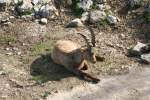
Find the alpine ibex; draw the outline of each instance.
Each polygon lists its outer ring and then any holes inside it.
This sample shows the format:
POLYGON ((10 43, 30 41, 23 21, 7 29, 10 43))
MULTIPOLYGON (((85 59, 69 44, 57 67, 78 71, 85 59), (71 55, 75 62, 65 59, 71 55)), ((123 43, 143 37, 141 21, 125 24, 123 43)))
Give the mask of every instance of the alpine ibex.
MULTIPOLYGON (((92 36, 92 40, 91 38, 92 45, 91 46, 87 38, 87 37, 80 33, 77 34, 80 34, 86 41, 87 45, 86 47, 82 47, 81 45, 76 43, 69 40, 58 40, 54 46, 53 50, 51 54, 51 57, 54 62, 60 65, 62 65, 70 71, 74 73, 74 74, 87 81, 94 82, 96 83, 100 81, 99 79, 92 76, 87 73, 83 72, 83 70, 87 70, 89 66, 87 62, 88 61, 93 62, 91 63, 96 63, 98 57, 98 60, 103 60, 103 58, 101 57, 96 56, 95 49, 95 37, 94 33, 92 36)), ((91 33, 93 33, 94 32, 92 30, 91 33)))

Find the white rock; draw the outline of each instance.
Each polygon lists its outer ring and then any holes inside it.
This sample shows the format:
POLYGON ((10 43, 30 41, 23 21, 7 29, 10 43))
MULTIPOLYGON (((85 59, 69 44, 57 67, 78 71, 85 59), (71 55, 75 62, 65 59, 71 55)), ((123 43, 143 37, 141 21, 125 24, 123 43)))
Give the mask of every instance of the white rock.
POLYGON ((141 55, 141 59, 149 63, 150 63, 150 53, 146 54, 143 54, 141 55))
POLYGON ((140 52, 140 49, 145 46, 146 46, 146 44, 139 42, 137 42, 137 45, 132 49, 135 51, 140 52))
POLYGON ((10 56, 14 54, 11 52, 7 52, 9 53, 5 53, 10 56))
POLYGON ((105 8, 104 4, 100 4, 99 3, 98 8, 100 11, 104 11, 105 9, 105 8))
POLYGON ((28 12, 26 13, 32 12, 32 7, 33 7, 30 1, 31 0, 27 0, 23 1, 23 4, 22 5, 18 5, 17 8, 17 12, 23 14, 21 13, 25 13, 28 12))
POLYGON ((108 14, 107 19, 110 24, 116 24, 118 22, 117 17, 110 15, 109 16, 108 14))
POLYGON ((7 48, 4 49, 7 51, 11 50, 11 49, 7 47, 7 48))
POLYGON ((93 5, 93 1, 91 0, 82 0, 76 5, 80 6, 78 7, 81 8, 85 10, 85 11, 89 9, 91 9, 89 8, 93 5))
POLYGON ((16 53, 18 54, 16 55, 21 55, 21 51, 20 51, 16 53))
POLYGON ((6 75, 6 72, 1 70, 0 71, 0 75, 6 75))
POLYGON ((48 22, 46 18, 41 18, 40 22, 43 24, 47 24, 48 22))
POLYGON ((31 2, 35 5, 39 3, 39 0, 31 0, 31 2))
POLYGON ((16 17, 13 16, 9 16, 9 19, 14 19, 16 17))
POLYGON ((71 21, 71 22, 67 24, 67 27, 80 27, 84 26, 82 22, 79 18, 77 18, 71 21))
POLYGON ((96 10, 91 12, 90 13, 90 22, 94 23, 101 20, 106 18, 106 13, 102 11, 96 10))

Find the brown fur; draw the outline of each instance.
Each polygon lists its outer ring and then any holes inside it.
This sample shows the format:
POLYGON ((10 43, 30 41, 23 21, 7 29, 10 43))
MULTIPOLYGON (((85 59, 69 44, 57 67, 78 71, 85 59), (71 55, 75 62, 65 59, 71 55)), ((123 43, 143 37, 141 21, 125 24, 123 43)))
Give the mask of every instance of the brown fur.
POLYGON ((86 48, 82 49, 80 45, 71 41, 67 40, 59 40, 59 42, 58 40, 54 46, 51 56, 54 62, 58 64, 62 65, 70 71, 73 72, 73 73, 81 78, 82 78, 87 81, 96 82, 100 81, 98 80, 100 79, 95 78, 92 76, 82 71, 83 70, 84 70, 88 69, 89 65, 87 64, 87 60, 90 60, 95 63, 96 61, 95 54, 93 54, 91 55, 88 48, 86 48))

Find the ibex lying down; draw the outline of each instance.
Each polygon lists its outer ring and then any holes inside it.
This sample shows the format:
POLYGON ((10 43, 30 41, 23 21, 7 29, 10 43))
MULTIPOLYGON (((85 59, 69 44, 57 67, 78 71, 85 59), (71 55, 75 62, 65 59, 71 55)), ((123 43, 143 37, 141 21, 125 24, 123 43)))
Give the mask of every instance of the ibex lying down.
MULTIPOLYGON (((96 60, 97 56, 95 54, 95 50, 94 52, 95 46, 95 38, 96 37, 92 38, 93 43, 92 41, 92 47, 89 43, 86 37, 86 36, 83 35, 79 33, 86 41, 87 45, 87 47, 81 47, 81 45, 71 41, 67 40, 58 40, 54 46, 53 50, 51 54, 51 57, 54 62, 58 64, 62 65, 70 71, 74 73, 74 74, 87 81, 94 82, 96 83, 100 81, 98 78, 95 78, 88 74, 84 72, 83 71, 83 70, 87 70, 89 66, 87 63, 87 61, 91 61, 92 63, 96 63, 97 59, 96 60)), ((99 57, 99 60, 103 60, 104 59, 99 57)))

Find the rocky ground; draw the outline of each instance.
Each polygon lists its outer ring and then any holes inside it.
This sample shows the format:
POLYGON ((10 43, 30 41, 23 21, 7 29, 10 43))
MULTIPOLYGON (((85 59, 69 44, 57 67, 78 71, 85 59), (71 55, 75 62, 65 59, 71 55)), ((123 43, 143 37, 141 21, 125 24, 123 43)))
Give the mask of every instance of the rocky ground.
MULTIPOLYGON (((90 38, 90 32, 86 26, 86 22, 90 20, 90 27, 92 27, 95 33, 96 38, 97 54, 101 56, 105 57, 105 61, 94 64, 90 64, 90 68, 88 72, 96 76, 100 77, 106 77, 107 80, 111 76, 110 80, 118 81, 114 78, 117 75, 127 74, 124 79, 128 79, 128 73, 135 69, 142 69, 146 67, 148 70, 150 60, 149 53, 143 54, 142 55, 138 49, 146 45, 150 42, 150 25, 149 20, 150 6, 147 6, 147 4, 139 2, 140 0, 130 0, 130 2, 127 0, 113 0, 115 1, 107 0, 105 4, 105 0, 95 0, 97 1, 88 0, 88 3, 78 2, 69 2, 72 0, 65 0, 60 7, 56 7, 58 6, 50 0, 32 0, 32 4, 30 0, 11 0, 7 0, 7 2, 4 0, 0 0, 0 60, 0 99, 5 100, 42 100, 46 99, 51 100, 51 96, 56 95, 60 93, 60 91, 69 91, 74 90, 74 88, 82 86, 89 87, 87 82, 79 79, 61 66, 56 64, 51 60, 50 55, 51 51, 56 40, 63 39, 68 39, 79 43, 83 45, 85 44, 84 40, 76 33, 80 32, 90 38), (70 8, 71 3, 78 4, 79 9, 70 8), (128 53, 132 47, 134 47, 132 51, 133 52, 128 53), (135 56, 136 52, 136 57, 131 57, 130 53, 135 56), (88 12, 89 9, 92 10, 92 13, 88 12), (91 19, 87 18, 90 14, 91 19), (61 11, 58 9, 61 8, 61 11), (137 43, 139 42, 144 44, 137 43), (137 8, 134 6, 138 6, 137 8), (134 46, 138 44, 138 46, 134 46)), ((140 76, 143 82, 149 75, 149 72, 144 76, 140 76)), ((132 78, 129 80, 132 83, 141 81, 132 78)), ((124 86, 121 86, 120 89, 124 88, 128 82, 124 81, 124 86)), ((110 84, 110 85, 117 89, 117 86, 110 84)), ((102 82, 97 84, 104 84, 102 78, 102 82)), ((123 77, 118 76, 120 80, 123 77)), ((135 71, 136 74, 141 72, 135 71)), ((112 82, 110 81, 106 84, 106 85, 112 82)), ((99 90, 101 93, 102 91, 100 88, 99 90)), ((127 98, 122 100, 128 100, 127 98)), ((148 100, 147 98, 142 100, 148 100)), ((148 85, 146 88, 149 89, 148 85)))

